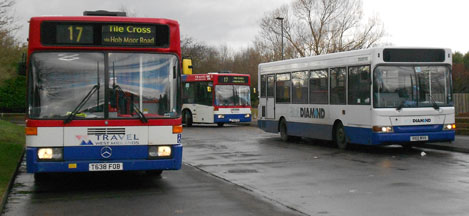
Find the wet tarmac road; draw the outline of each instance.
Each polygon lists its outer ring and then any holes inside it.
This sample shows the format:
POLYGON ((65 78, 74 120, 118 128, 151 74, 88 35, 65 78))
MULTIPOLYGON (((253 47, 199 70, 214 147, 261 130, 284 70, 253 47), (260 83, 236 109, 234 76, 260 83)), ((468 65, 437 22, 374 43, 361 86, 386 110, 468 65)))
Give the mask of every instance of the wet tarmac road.
POLYGON ((140 173, 109 173, 54 176, 51 184, 35 184, 31 174, 25 174, 23 166, 8 201, 4 215, 292 215, 384 215, 469 215, 469 155, 465 154, 417 148, 408 151, 398 147, 374 148, 355 146, 350 150, 340 151, 328 143, 311 140, 283 143, 277 134, 264 133, 256 127, 228 125, 220 128, 213 125, 196 125, 183 130, 184 165, 181 171, 163 173, 163 178, 150 177, 140 173))
POLYGON ((158 215, 191 215, 201 216, 214 215, 229 215, 233 216, 246 215, 264 215, 269 216, 300 215, 278 204, 274 204, 240 187, 219 179, 199 170, 189 166, 183 166, 182 170, 164 172, 162 177, 149 176, 142 173, 99 173, 77 174, 62 174, 49 177, 50 183, 35 184, 32 174, 24 173, 24 164, 17 178, 13 189, 10 195, 3 216, 36 215, 40 216, 65 215, 158 215))
POLYGON ((282 142, 278 135, 263 132, 255 127, 241 126, 230 126, 222 128, 204 125, 184 129, 185 145, 185 162, 257 193, 275 202, 308 215, 444 215, 469 215, 469 155, 458 153, 416 148, 407 151, 399 146, 381 147, 382 148, 354 146, 350 151, 340 151, 328 143, 310 140, 287 143, 282 142))

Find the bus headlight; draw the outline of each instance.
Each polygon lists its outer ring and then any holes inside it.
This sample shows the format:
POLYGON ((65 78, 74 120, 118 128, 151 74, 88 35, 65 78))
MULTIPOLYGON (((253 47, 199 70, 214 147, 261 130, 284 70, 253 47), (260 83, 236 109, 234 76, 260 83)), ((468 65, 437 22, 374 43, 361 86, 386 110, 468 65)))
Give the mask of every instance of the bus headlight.
POLYGON ((245 117, 245 118, 249 118, 250 116, 250 114, 246 114, 245 117))
POLYGON ((62 160, 63 158, 63 149, 61 148, 39 148, 37 154, 39 160, 62 160))
POLYGON ((149 146, 149 150, 148 153, 150 158, 168 157, 172 156, 171 155, 171 146, 149 146))
POLYGON ((445 124, 443 128, 443 130, 455 130, 456 128, 456 124, 445 124))
POLYGON ((394 132, 393 129, 393 127, 391 126, 373 126, 373 132, 384 133, 390 133, 394 132))
POLYGON ((218 119, 219 117, 220 119, 225 117, 223 116, 225 115, 218 115, 218 119))

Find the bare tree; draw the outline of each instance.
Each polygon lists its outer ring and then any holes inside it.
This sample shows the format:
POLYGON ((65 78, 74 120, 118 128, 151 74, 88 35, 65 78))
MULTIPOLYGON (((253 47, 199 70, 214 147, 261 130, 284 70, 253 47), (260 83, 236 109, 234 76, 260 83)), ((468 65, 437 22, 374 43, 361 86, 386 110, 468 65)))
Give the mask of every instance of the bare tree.
POLYGON ((12 14, 11 13, 11 9, 14 5, 15 2, 12 0, 0 0, 0 29, 3 30, 6 28, 11 28, 14 22, 14 18, 12 14))
POLYGON ((124 4, 121 4, 120 9, 119 7, 118 11, 125 12, 127 17, 136 17, 140 16, 135 12, 135 10, 127 8, 124 4))
POLYGON ((15 22, 12 9, 14 5, 14 0, 0 0, 0 86, 3 81, 10 78, 14 78, 16 75, 16 66, 20 58, 22 53, 26 48, 20 44, 14 36, 15 32, 19 27, 15 22))
POLYGON ((289 6, 285 5, 265 15, 260 24, 261 29, 260 36, 255 41, 256 46, 260 46, 269 47, 275 59, 280 59, 276 56, 281 45, 280 42, 281 29, 275 17, 283 17, 283 29, 284 37, 287 42, 284 45, 286 49, 285 57, 288 58, 300 57, 367 48, 374 46, 384 35, 384 28, 377 17, 370 18, 367 23, 363 23, 363 16, 361 0, 296 0, 289 6))

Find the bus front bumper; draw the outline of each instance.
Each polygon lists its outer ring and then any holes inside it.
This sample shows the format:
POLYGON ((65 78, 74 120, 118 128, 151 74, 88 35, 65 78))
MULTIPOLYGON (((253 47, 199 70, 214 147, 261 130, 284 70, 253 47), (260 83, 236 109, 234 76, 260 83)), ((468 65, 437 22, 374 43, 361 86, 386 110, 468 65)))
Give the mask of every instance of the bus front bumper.
POLYGON ((383 144, 397 144, 401 143, 422 142, 450 142, 455 140, 455 131, 450 130, 448 131, 431 132, 413 133, 372 133, 372 144, 378 145, 383 144))
MULTIPOLYGON (((104 163, 121 164, 123 168, 119 171, 128 171, 151 170, 177 170, 181 168, 182 162, 182 152, 183 148, 181 144, 172 146, 172 155, 170 158, 150 159, 117 159, 109 160, 97 159, 77 160, 55 161, 38 161, 37 154, 37 147, 28 147, 26 151, 27 173, 67 172, 90 172, 90 164, 104 163)), ((81 148, 88 148, 86 147, 78 147, 81 148)))
POLYGON ((229 123, 246 122, 251 122, 251 119, 252 115, 250 114, 215 114, 214 117, 214 123, 229 123))

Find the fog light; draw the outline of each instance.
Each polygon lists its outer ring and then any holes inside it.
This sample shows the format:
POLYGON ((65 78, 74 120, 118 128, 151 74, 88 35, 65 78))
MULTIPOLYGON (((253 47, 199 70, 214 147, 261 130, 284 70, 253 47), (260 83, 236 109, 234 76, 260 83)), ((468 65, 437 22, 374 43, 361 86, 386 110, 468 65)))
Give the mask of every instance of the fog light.
POLYGON ((38 151, 37 155, 40 160, 62 160, 63 156, 63 152, 62 148, 39 148, 38 151))
POLYGON ((224 118, 224 115, 218 115, 218 118, 224 118))
POLYGON ((171 146, 150 146, 149 149, 149 153, 148 151, 149 157, 153 158, 162 157, 170 157, 171 155, 171 146))
POLYGON ((455 130, 456 128, 456 124, 445 124, 443 128, 445 130, 455 130))
POLYGON ((393 127, 389 126, 373 126, 373 130, 374 132, 383 133, 389 133, 393 132, 393 127))
POLYGON ((157 157, 158 155, 158 151, 157 146, 150 146, 148 151, 149 157, 157 157))

